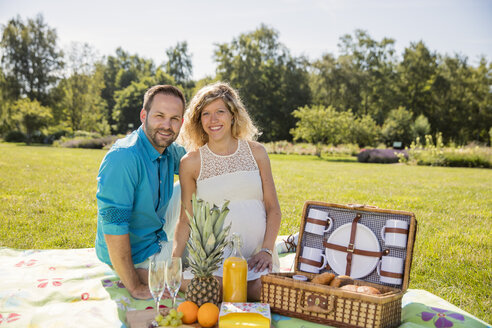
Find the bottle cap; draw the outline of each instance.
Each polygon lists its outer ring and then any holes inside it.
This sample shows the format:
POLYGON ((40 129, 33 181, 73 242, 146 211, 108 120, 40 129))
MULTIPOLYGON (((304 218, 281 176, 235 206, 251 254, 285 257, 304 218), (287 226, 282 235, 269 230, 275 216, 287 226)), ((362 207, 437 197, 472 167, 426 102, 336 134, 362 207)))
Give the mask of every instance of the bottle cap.
POLYGON ((235 232, 232 235, 231 241, 233 242, 234 246, 240 249, 242 246, 242 242, 241 235, 235 232))

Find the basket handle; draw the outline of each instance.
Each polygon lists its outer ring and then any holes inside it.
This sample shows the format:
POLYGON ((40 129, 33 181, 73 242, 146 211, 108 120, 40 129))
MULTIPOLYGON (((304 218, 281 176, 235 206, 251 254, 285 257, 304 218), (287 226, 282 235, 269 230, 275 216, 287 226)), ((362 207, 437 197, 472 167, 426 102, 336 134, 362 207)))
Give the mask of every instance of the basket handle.
POLYGON ((348 204, 346 205, 354 209, 363 208, 374 209, 378 209, 378 206, 371 205, 359 204, 354 204, 350 203, 352 204, 348 204))
POLYGON ((335 300, 335 296, 333 295, 319 294, 311 293, 307 296, 305 291, 301 291, 300 298, 301 302, 300 303, 300 309, 304 311, 322 313, 329 313, 334 310, 335 300))

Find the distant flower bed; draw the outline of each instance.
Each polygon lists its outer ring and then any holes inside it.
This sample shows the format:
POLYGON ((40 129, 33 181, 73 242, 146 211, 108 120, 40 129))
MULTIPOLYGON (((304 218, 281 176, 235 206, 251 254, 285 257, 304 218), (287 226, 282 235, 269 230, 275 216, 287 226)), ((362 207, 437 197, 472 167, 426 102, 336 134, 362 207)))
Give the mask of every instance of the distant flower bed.
POLYGON ((381 149, 375 148, 377 149, 362 149, 357 156, 357 161, 365 163, 396 163, 400 162, 400 158, 408 158, 408 154, 405 150, 385 149, 381 149))
POLYGON ((492 148, 488 147, 462 147, 458 148, 444 148, 439 151, 435 151, 424 149, 413 149, 409 151, 410 157, 408 162, 412 164, 434 166, 463 167, 480 168, 492 168, 492 148))
POLYGON ((408 159, 402 159, 402 162, 406 162, 410 164, 436 166, 461 167, 486 168, 492 168, 492 148, 472 144, 464 147, 444 147, 442 141, 442 137, 439 133, 435 138, 429 135, 425 135, 425 143, 421 143, 419 138, 413 143, 408 151, 409 156, 408 159))
MULTIPOLYGON (((310 155, 316 155, 316 146, 312 144, 306 143, 294 143, 286 141, 277 141, 275 142, 263 143, 264 146, 268 153, 275 154, 287 154, 310 155)), ((321 145, 321 154, 327 156, 356 156, 359 151, 359 146, 352 144, 346 144, 342 145, 335 146, 331 145, 321 145)))
POLYGON ((98 149, 109 149, 114 142, 120 137, 116 136, 106 136, 102 137, 98 136, 77 136, 72 138, 64 137, 59 140, 54 142, 53 145, 55 146, 69 148, 75 148, 98 149))

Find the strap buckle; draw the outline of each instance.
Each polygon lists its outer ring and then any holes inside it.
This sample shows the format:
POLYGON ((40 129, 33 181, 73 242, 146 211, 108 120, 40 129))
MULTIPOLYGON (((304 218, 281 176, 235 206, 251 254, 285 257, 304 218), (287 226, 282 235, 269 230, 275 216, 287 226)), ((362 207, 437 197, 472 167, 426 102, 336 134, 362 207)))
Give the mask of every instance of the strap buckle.
POLYGON ((349 243, 347 247, 347 252, 354 253, 354 251, 355 247, 353 243, 349 243))

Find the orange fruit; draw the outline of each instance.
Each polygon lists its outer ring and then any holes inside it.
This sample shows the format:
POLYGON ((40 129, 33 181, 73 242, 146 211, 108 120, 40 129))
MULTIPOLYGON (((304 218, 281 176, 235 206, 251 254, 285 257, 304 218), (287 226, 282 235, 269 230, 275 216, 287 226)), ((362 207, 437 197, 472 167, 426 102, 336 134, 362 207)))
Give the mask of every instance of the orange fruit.
POLYGON ((201 326, 207 328, 214 326, 217 322, 219 318, 219 309, 215 304, 211 303, 205 303, 199 308, 198 313, 198 321, 201 326))
POLYGON ((178 306, 177 311, 183 313, 182 322, 186 324, 188 324, 195 323, 197 320, 197 316, 199 308, 194 302, 190 301, 184 301, 178 306))

